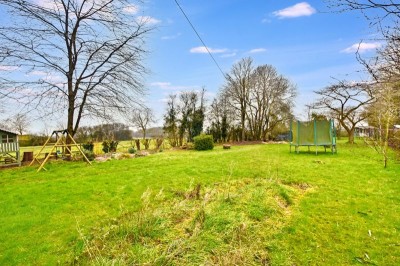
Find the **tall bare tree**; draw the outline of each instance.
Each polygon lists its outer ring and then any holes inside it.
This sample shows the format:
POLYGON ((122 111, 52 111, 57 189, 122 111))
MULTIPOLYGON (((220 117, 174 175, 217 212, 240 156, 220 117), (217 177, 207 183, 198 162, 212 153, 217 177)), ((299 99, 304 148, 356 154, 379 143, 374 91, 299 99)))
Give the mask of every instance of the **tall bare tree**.
POLYGON ((294 99, 296 95, 296 88, 288 79, 278 74, 277 70, 272 65, 262 65, 255 69, 252 74, 252 85, 249 96, 247 100, 247 106, 248 106, 246 114, 249 128, 253 140, 267 139, 269 134, 278 124, 289 120, 292 116, 292 110, 294 99))
POLYGON ((348 139, 349 143, 354 143, 354 131, 357 124, 367 118, 365 111, 365 107, 374 101, 375 97, 374 98, 373 88, 370 84, 364 83, 354 84, 344 81, 340 81, 337 83, 315 92, 319 97, 314 104, 314 109, 325 109, 327 113, 331 113, 336 117, 340 124, 346 131, 348 134, 348 139))
POLYGON ((208 116, 210 125, 208 129, 209 133, 213 135, 215 142, 226 142, 229 137, 229 130, 235 118, 234 112, 228 103, 228 98, 221 94, 214 99, 210 106, 208 116))
POLYGON ((377 38, 381 42, 383 38, 386 44, 383 48, 379 49, 377 55, 370 59, 364 59, 357 51, 357 57, 361 64, 366 68, 370 75, 374 78, 376 82, 385 83, 389 80, 397 82, 400 81, 400 3, 396 0, 328 0, 331 2, 331 6, 342 11, 357 11, 361 12, 379 34, 377 38))
POLYGON ((30 121, 27 115, 25 114, 15 114, 10 120, 10 124, 13 130, 14 130, 21 135, 22 135, 25 133, 27 133, 27 131, 30 125, 30 121))
POLYGON ((176 98, 176 94, 170 94, 167 103, 167 112, 164 116, 164 123, 163 128, 164 132, 167 136, 169 142, 172 147, 176 147, 179 143, 178 124, 178 104, 176 98))
POLYGON ((342 11, 351 11, 355 10, 360 11, 365 15, 367 19, 377 21, 377 22, 382 21, 386 19, 392 19, 400 18, 400 3, 396 0, 329 0, 331 7, 338 7, 342 11), (377 12, 371 12, 373 11, 379 11, 377 12))
POLYGON ((136 103, 137 95, 142 93, 142 75, 146 72, 141 60, 145 54, 145 36, 152 29, 145 19, 135 18, 132 13, 141 1, 115 0, 50 0, 46 1, 0 0, 0 7, 8 11, 13 20, 2 20, 7 22, 0 26, 0 62, 14 71, 10 75, 0 77, 1 97, 8 97, 33 109, 40 108, 43 113, 62 112, 66 117, 67 130, 74 136, 82 119, 86 114, 105 118, 110 117, 117 111, 126 111, 136 103), (15 80, 16 74, 25 79, 15 80))
POLYGON ((146 132, 150 124, 155 122, 155 118, 153 112, 150 108, 143 108, 139 109, 136 109, 132 112, 131 117, 131 123, 136 127, 142 129, 143 139, 146 139, 146 132))
POLYGON ((380 83, 398 83, 400 80, 400 31, 397 31, 392 33, 394 34, 388 37, 386 44, 381 48, 377 50, 376 56, 369 60, 363 59, 359 54, 358 57, 359 60, 367 70, 370 75, 371 75, 375 82, 380 83))
POLYGON ((248 58, 244 58, 236 64, 232 66, 230 73, 226 74, 226 83, 224 86, 224 92, 223 94, 230 98, 229 104, 230 102, 234 108, 237 109, 240 114, 241 132, 241 141, 245 140, 246 124, 246 114, 248 101, 250 93, 251 83, 251 76, 254 68, 253 65, 253 61, 249 56, 248 58))
POLYGON ((389 156, 389 142, 391 135, 391 131, 395 122, 399 119, 400 109, 400 84, 387 83, 385 84, 380 84, 376 85, 375 94, 377 96, 377 100, 369 106, 368 111, 369 115, 368 122, 376 128, 374 134, 365 140, 367 144, 375 150, 382 156, 385 168, 387 167, 389 156))

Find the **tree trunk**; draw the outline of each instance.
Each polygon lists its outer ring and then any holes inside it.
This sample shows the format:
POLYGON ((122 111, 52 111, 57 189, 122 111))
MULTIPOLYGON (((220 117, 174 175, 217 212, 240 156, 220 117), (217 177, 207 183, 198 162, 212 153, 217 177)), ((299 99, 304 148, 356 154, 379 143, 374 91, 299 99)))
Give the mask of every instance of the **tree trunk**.
POLYGON ((352 128, 352 129, 348 131, 348 143, 350 144, 354 144, 354 128, 352 128))
MULTIPOLYGON (((69 97, 68 110, 67 127, 67 129, 68 135, 69 133, 72 138, 74 135, 74 114, 75 102, 74 97, 70 95, 69 97)), ((71 152, 71 146, 68 146, 71 144, 71 140, 68 136, 66 139, 66 143, 67 147, 65 150, 65 156, 67 160, 70 160, 71 159, 71 155, 70 150, 71 152)))
POLYGON ((241 128, 242 126, 241 131, 241 141, 244 141, 245 139, 245 112, 246 111, 242 110, 241 115, 241 128))
POLYGON ((135 144, 138 151, 140 151, 140 140, 139 139, 135 139, 135 144))

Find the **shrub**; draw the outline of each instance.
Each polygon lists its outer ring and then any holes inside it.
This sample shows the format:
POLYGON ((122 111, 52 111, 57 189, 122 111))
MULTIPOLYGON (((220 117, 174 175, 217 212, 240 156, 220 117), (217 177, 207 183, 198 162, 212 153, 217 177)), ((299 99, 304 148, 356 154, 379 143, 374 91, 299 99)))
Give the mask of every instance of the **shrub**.
POLYGON ((141 142, 142 144, 145 148, 145 150, 148 150, 150 145, 150 139, 142 139, 141 142))
POLYGON ((102 149, 104 153, 112 152, 116 152, 118 144, 118 141, 113 141, 115 140, 110 141, 104 140, 102 144, 103 148, 102 149))
POLYGON ((189 142, 186 144, 186 148, 189 150, 191 150, 195 149, 194 144, 195 143, 189 142))
POLYGON ((161 146, 163 143, 163 138, 158 138, 155 140, 156 144, 156 148, 157 150, 161 148, 161 146))
POLYGON ((140 151, 140 139, 134 139, 137 150, 140 151))
POLYGON ((128 149, 128 153, 132 154, 136 153, 136 149, 133 147, 129 147, 128 149))
POLYGON ((194 146, 195 150, 209 150, 213 149, 214 146, 213 139, 212 135, 200 135, 195 137, 194 138, 194 146))
POLYGON ((93 142, 90 142, 82 144, 83 149, 88 151, 92 151, 93 153, 94 148, 94 144, 93 142))
MULTIPOLYGON (((88 159, 89 161, 93 161, 95 159, 95 155, 93 151, 88 150, 84 149, 83 152, 88 159)), ((85 160, 84 157, 83 160, 85 160)))

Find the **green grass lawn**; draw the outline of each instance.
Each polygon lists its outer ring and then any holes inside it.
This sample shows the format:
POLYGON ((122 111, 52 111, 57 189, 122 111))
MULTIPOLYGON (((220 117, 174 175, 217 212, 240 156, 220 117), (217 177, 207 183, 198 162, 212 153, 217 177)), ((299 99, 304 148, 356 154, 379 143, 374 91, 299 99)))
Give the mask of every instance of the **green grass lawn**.
POLYGON ((109 264, 126 265, 200 265, 354 265, 362 264, 383 265, 400 265, 400 165, 392 162, 386 170, 372 149, 359 145, 339 145, 338 154, 290 153, 288 145, 277 144, 234 146, 229 151, 217 146, 213 151, 167 151, 146 157, 86 165, 82 162, 52 162, 45 167, 49 170, 36 173, 36 167, 0 170, 0 265, 109 264))

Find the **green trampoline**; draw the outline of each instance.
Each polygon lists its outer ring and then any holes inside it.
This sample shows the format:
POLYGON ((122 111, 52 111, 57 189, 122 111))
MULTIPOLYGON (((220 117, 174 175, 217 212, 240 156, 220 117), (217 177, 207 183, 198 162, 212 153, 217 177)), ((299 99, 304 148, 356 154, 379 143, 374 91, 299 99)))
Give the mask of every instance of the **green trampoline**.
POLYGON ((318 153, 317 147, 322 145, 325 149, 325 153, 327 148, 331 149, 332 154, 337 152, 336 145, 336 133, 333 120, 315 120, 311 121, 292 121, 290 127, 290 153, 291 151, 291 147, 294 146, 296 153, 299 153, 299 146, 307 146, 309 151, 311 146, 314 146, 316 154, 318 153))

